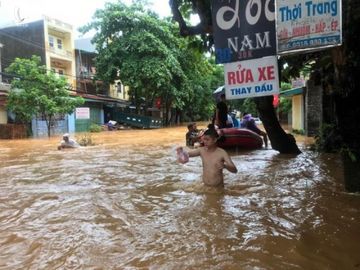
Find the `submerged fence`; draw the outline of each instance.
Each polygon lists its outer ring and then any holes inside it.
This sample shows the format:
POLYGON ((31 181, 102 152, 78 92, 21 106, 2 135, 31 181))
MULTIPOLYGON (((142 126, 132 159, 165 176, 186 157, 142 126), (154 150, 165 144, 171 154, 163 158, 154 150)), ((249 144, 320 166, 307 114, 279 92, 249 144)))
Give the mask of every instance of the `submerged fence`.
POLYGON ((27 126, 22 124, 0 124, 0 139, 17 139, 26 138, 27 136, 27 126))

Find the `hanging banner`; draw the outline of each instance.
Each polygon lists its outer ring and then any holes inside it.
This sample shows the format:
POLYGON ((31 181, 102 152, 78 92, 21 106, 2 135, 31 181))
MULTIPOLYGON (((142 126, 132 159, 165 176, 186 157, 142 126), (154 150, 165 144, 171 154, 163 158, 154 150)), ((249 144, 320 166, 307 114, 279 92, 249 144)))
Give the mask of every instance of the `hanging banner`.
POLYGON ((277 40, 278 48, 277 50, 279 54, 286 54, 304 51, 318 50, 327 47, 341 45, 342 41, 341 4, 341 0, 311 0, 307 1, 301 0, 277 0, 277 40))
POLYGON ((88 107, 80 107, 75 109, 75 115, 76 119, 90 119, 90 108, 88 107))
POLYGON ((222 0, 212 0, 213 35, 214 37, 216 57, 216 63, 227 63, 264 57, 264 56, 276 55, 275 9, 274 4, 274 0, 230 0, 226 1, 222 0))
POLYGON ((225 76, 225 91, 226 99, 239 99, 251 97, 257 97, 261 96, 274 95, 279 93, 278 65, 276 56, 272 56, 263 58, 237 62, 224 64, 225 76))

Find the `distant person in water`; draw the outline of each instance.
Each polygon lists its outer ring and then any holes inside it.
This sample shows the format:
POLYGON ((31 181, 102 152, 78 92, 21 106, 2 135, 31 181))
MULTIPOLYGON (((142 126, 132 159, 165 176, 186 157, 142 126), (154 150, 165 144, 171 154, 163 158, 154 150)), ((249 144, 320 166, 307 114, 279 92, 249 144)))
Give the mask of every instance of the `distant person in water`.
POLYGON ((251 114, 247 113, 244 113, 243 118, 241 123, 241 127, 246 128, 254 132, 263 137, 263 139, 266 149, 268 146, 268 141, 267 134, 263 131, 258 128, 251 114))
POLYGON ((195 123, 191 123, 187 125, 188 131, 186 134, 186 146, 191 147, 200 143, 201 135, 201 131, 197 129, 197 124, 195 123))
POLYGON ((109 120, 107 124, 107 125, 109 131, 117 129, 118 125, 118 124, 117 122, 113 120, 109 120))
POLYGON ((220 99, 221 100, 217 103, 216 108, 214 123, 216 125, 221 129, 222 128, 227 128, 228 112, 228 108, 226 102, 226 98, 225 94, 221 94, 220 99))
POLYGON ((217 147, 216 143, 219 136, 215 129, 214 125, 210 124, 207 129, 204 133, 202 137, 202 141, 204 146, 190 151, 188 152, 184 151, 182 147, 177 147, 177 155, 179 163, 187 163, 190 157, 200 156, 202 160, 203 168, 203 176, 202 176, 204 184, 210 186, 224 186, 223 175, 223 169, 227 169, 229 171, 233 173, 237 173, 237 169, 227 152, 221 148, 217 147))
POLYGON ((58 145, 58 150, 61 150, 65 148, 75 148, 79 147, 79 145, 75 140, 71 139, 69 134, 67 133, 63 135, 63 140, 61 141, 59 147, 58 145))
POLYGON ((231 112, 230 115, 232 119, 233 123, 233 127, 237 128, 240 127, 239 121, 236 117, 236 112, 231 112))

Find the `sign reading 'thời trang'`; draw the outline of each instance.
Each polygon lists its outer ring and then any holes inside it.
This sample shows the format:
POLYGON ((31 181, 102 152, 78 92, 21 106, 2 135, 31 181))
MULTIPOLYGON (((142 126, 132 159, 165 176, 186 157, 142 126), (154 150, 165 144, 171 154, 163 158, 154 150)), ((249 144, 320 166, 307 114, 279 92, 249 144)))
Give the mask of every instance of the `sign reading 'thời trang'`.
POLYGON ((278 54, 285 54, 318 50, 323 48, 341 45, 342 41, 341 12, 341 0, 309 0, 305 1, 301 0, 277 0, 277 38, 278 54))
POLYGON ((251 97, 257 97, 261 96, 274 95, 279 93, 278 65, 276 56, 270 56, 257 59, 224 64, 225 76, 225 91, 226 99, 239 99, 251 97))

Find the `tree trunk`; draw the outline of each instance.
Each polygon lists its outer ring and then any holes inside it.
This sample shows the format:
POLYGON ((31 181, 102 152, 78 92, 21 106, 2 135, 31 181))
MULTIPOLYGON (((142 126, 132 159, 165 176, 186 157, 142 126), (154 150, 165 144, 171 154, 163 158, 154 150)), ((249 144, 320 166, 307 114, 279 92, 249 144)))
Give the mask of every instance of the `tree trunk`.
POLYGON ((47 130, 48 136, 50 139, 51 133, 51 121, 52 119, 50 115, 48 118, 46 116, 45 119, 47 126, 47 130))
POLYGON ((290 134, 285 133, 280 124, 276 115, 276 113, 272 103, 273 101, 273 96, 267 96, 255 98, 255 102, 260 115, 260 118, 268 135, 272 148, 284 154, 300 154, 301 152, 296 144, 295 138, 290 134))
POLYGON ((332 49, 332 58, 335 68, 334 72, 335 90, 335 109, 338 128, 342 141, 342 145, 344 172, 345 188, 351 192, 360 192, 360 172, 359 168, 360 162, 360 144, 359 140, 360 136, 360 108, 359 104, 360 96, 360 83, 359 76, 360 68, 359 63, 360 59, 360 55, 358 47, 360 40, 360 29, 359 24, 360 20, 358 15, 360 11, 360 6, 358 0, 348 0, 343 2, 343 27, 344 31, 343 35, 346 42, 340 47, 332 49))

